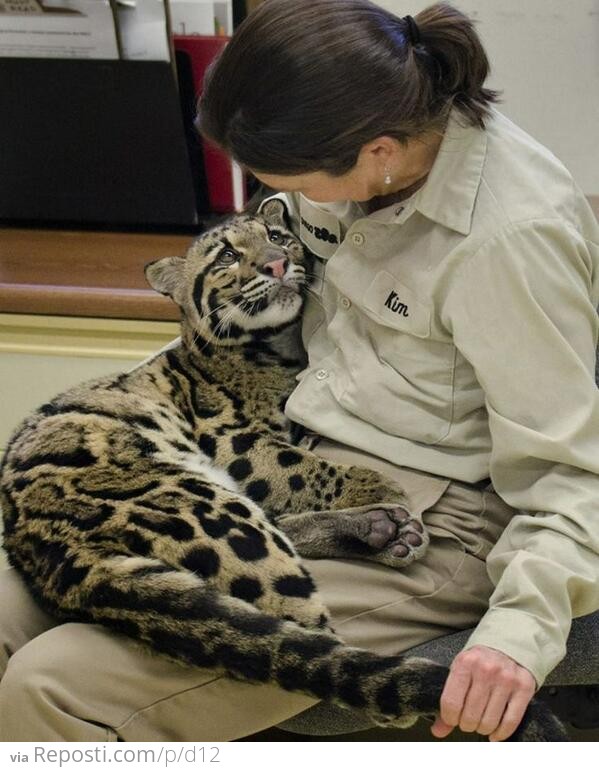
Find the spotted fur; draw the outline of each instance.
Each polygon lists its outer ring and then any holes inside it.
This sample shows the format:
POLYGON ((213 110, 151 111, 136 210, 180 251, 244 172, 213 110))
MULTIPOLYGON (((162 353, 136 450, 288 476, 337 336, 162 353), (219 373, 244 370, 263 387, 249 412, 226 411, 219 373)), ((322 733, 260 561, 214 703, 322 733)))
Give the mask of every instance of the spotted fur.
MULTIPOLYGON (((331 464, 293 443, 283 404, 305 362, 299 335, 299 320, 309 266, 308 256, 289 229, 283 204, 274 200, 257 216, 241 215, 202 235, 184 258, 167 258, 147 266, 146 275, 154 288, 172 297, 182 312, 182 342, 128 373, 92 381, 61 394, 25 420, 10 440, 1 469, 1 489, 7 554, 45 610, 64 620, 99 623, 138 640, 148 650, 187 665, 222 668, 237 679, 268 682, 364 712, 377 724, 402 725, 435 711, 448 670, 427 660, 386 657, 345 645, 331 630, 328 612, 300 555, 363 557, 400 568, 424 554, 428 537, 419 522, 410 518, 401 489, 371 470, 331 464)), ((551 716, 532 714, 518 738, 563 739, 563 731, 551 716)))

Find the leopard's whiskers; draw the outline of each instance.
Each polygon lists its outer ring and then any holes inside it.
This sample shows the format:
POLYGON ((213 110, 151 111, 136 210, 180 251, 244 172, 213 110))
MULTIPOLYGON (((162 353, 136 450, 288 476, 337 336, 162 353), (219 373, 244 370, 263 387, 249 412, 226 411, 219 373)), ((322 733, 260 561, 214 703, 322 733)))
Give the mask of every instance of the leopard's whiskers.
MULTIPOLYGON (((242 291, 239 291, 224 302, 206 314, 203 314, 200 319, 200 328, 205 321, 206 321, 215 313, 231 304, 232 299, 242 296, 242 291)), ((200 337, 199 329, 194 331, 193 342, 194 346, 200 337)), ((200 353, 211 341, 207 339, 205 344, 199 349, 200 353)), ((218 329, 221 319, 215 328, 214 332, 218 329)))
POLYGON ((318 294, 306 284, 303 287, 304 291, 312 295, 314 301, 326 312, 324 305, 318 294))

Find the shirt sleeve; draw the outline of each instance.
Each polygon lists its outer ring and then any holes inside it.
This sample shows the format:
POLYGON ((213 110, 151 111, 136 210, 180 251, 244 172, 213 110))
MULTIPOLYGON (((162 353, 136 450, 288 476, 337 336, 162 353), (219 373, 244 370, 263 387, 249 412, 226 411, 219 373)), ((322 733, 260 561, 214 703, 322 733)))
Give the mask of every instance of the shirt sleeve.
POLYGON ((465 646, 483 645, 500 650, 531 671, 539 686, 564 655, 572 618, 599 609, 599 392, 594 379, 598 321, 597 317, 599 246, 584 239, 575 228, 560 220, 543 220, 511 225, 486 243, 466 262, 446 299, 445 319, 460 353, 471 363, 485 395, 491 438, 490 476, 496 492, 517 511, 487 559, 487 567, 494 589, 487 612, 465 646))

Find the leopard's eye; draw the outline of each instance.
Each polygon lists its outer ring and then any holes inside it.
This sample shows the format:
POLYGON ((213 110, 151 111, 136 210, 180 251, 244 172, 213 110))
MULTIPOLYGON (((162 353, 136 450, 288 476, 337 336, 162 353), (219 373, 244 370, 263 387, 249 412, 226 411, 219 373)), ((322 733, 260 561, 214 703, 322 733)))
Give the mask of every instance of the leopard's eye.
POLYGON ((278 243, 283 243, 286 239, 281 233, 274 231, 270 231, 269 234, 269 239, 271 242, 278 243))
POLYGON ((217 263, 225 265, 231 265, 239 260, 239 255, 231 249, 225 249, 219 254, 217 259, 217 263))

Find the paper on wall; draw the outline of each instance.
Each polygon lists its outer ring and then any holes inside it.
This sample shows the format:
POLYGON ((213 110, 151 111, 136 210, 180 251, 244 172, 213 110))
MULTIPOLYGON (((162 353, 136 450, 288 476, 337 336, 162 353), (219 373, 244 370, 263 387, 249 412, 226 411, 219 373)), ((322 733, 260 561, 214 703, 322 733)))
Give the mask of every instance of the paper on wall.
POLYGON ((178 35, 215 35, 215 3, 211 0, 170 0, 170 9, 173 34, 178 35))
POLYGON ((217 29, 217 34, 231 36, 233 33, 233 15, 232 0, 215 0, 214 7, 217 29))
POLYGON ((152 60, 170 60, 170 53, 167 20, 167 11, 163 0, 117 0, 116 4, 122 54, 123 59, 152 60))
POLYGON ((26 0, 0 0, 0 56, 7 57, 49 58, 118 59, 119 55, 114 20, 109 0, 26 0))
POLYGON ((170 0, 170 9, 173 34, 180 35, 231 35, 233 31, 232 0, 170 0))

